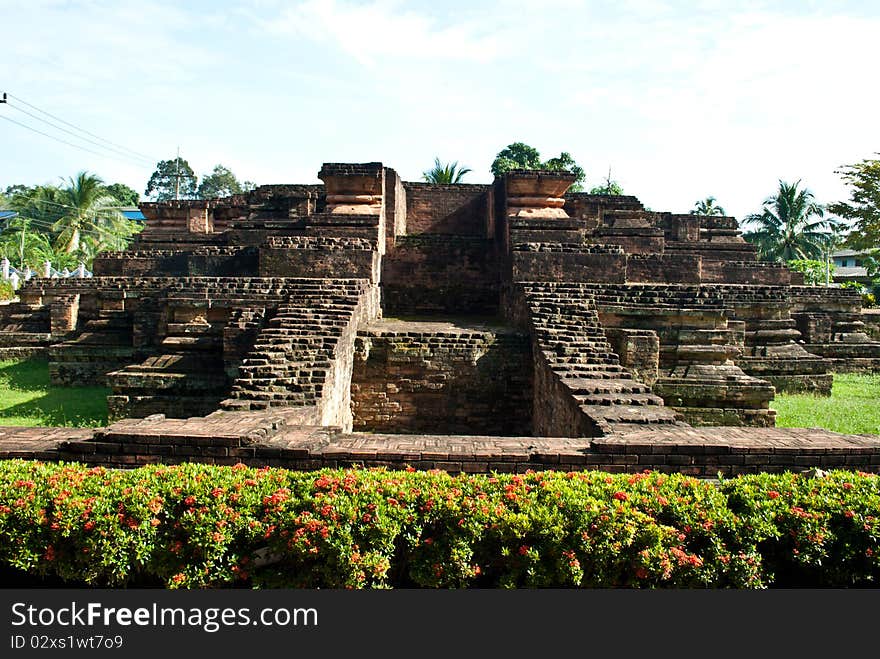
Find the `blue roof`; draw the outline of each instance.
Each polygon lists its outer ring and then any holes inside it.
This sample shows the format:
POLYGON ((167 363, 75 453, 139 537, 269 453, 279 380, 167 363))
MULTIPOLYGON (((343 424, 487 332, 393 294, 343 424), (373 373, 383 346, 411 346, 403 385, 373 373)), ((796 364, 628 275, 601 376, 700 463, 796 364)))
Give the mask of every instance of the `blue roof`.
POLYGON ((6 219, 12 217, 14 217, 17 213, 14 211, 4 210, 0 210, 0 219, 6 219))
POLYGON ((147 220, 140 210, 123 210, 122 213, 127 219, 131 220, 142 221, 147 220))

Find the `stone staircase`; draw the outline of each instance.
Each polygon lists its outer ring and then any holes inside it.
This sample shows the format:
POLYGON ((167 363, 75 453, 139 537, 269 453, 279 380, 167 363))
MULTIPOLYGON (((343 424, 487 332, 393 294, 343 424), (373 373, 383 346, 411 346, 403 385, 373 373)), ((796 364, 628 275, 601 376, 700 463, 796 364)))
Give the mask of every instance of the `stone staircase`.
POLYGON ((370 295, 368 283, 360 280, 326 280, 311 286, 304 285, 283 304, 260 332, 252 349, 242 360, 228 399, 223 401, 222 408, 228 410, 258 410, 279 407, 315 407, 315 422, 324 424, 351 428, 350 388, 355 332, 358 321, 372 313, 366 298, 370 295))
POLYGON ((595 303, 584 287, 576 284, 527 282, 520 285, 527 308, 533 336, 536 365, 536 400, 540 401, 534 415, 535 434, 539 436, 567 436, 574 432, 581 436, 600 436, 639 429, 655 424, 668 425, 678 423, 675 413, 664 406, 661 398, 652 393, 650 387, 633 379, 630 373, 622 366, 607 340, 599 320, 595 303), (540 394, 541 388, 552 391, 553 395, 540 394))
POLYGON ((769 382, 746 374, 735 362, 743 352, 745 322, 729 320, 723 297, 717 287, 670 284, 638 284, 616 285, 596 284, 590 288, 601 320, 606 327, 645 330, 655 333, 659 340, 659 376, 651 388, 692 425, 733 425, 772 426, 775 422, 775 412, 768 406, 776 391, 769 382))
POLYGON ((745 323, 743 352, 735 361, 748 375, 764 379, 773 384, 777 392, 808 393, 827 396, 831 394, 833 376, 828 371, 828 360, 807 351, 803 345, 803 338, 791 313, 788 287, 731 285, 727 286, 715 286, 723 297, 730 318, 745 323))
POLYGON ((7 359, 24 357, 44 352, 51 339, 51 328, 48 308, 41 306, 35 306, 20 302, 14 302, 0 307, 0 359, 7 359))
POLYGON ((99 310, 96 318, 88 320, 80 333, 75 338, 49 346, 49 360, 50 380, 57 386, 74 386, 88 384, 99 386, 108 386, 110 373, 136 360, 136 351, 132 343, 132 320, 130 314, 122 310, 99 310))
POLYGON ((159 354, 147 357, 143 362, 130 365, 109 374, 109 383, 114 393, 108 397, 108 413, 111 418, 142 417, 157 413, 175 417, 184 417, 207 414, 215 410, 228 390, 229 381, 224 368, 223 351, 223 329, 226 322, 210 322, 203 314, 188 318, 173 318, 167 325, 167 333, 159 346, 159 354))

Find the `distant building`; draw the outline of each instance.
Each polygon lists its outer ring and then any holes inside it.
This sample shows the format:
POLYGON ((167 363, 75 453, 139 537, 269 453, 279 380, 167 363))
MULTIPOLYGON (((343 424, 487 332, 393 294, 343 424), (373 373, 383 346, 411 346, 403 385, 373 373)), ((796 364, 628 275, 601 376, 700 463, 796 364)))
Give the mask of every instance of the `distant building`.
POLYGON ((866 255, 865 251, 854 250, 850 249, 842 249, 832 253, 831 257, 835 268, 832 276, 835 283, 843 283, 849 281, 856 281, 867 285, 871 283, 871 278, 868 273, 864 263, 866 255))
POLYGON ((127 219, 136 221, 145 222, 146 218, 138 207, 128 207, 120 209, 120 211, 127 219))

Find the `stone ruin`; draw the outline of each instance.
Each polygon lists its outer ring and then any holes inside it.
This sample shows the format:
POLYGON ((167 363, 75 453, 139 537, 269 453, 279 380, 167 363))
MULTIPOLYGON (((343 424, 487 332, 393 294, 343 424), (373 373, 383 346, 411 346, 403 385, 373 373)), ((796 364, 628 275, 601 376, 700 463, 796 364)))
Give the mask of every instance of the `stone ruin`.
POLYGON ((880 343, 866 334, 857 292, 804 285, 800 275, 779 264, 760 262, 733 218, 648 211, 635 197, 567 193, 574 179, 568 172, 516 170, 490 185, 407 183, 382 163, 325 164, 318 174, 324 185, 264 185, 246 194, 219 199, 140 204, 148 222, 129 250, 97 257, 92 280, 33 279, 21 289, 19 302, 0 308, 0 356, 46 352, 54 385, 108 385, 111 426, 97 430, 2 429, 0 455, 75 460, 116 466, 193 460, 312 468, 350 464, 423 467, 462 471, 600 468, 635 471, 651 468, 712 476, 802 466, 847 466, 880 472, 878 438, 845 436, 823 431, 775 429, 771 403, 776 391, 830 393, 833 371, 880 371, 880 343))

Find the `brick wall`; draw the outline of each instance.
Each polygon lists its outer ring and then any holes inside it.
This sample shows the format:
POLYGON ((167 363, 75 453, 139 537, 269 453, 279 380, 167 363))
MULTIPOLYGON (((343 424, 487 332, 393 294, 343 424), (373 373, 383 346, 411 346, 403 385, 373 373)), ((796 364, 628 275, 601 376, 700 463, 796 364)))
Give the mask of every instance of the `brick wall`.
POLYGON ((439 313, 466 314, 495 314, 498 309, 499 288, 497 263, 492 241, 474 237, 427 235, 399 236, 394 249, 383 257, 381 279, 383 308, 387 314, 439 313))
POLYGON ((703 259, 702 276, 704 282, 709 283, 768 285, 788 285, 791 281, 790 272, 785 265, 765 262, 721 261, 703 259))
POLYGON ((379 273, 379 256, 375 242, 361 238, 326 236, 277 236, 269 238, 266 245, 259 250, 259 272, 261 277, 286 276, 337 278, 354 278, 367 279, 374 283, 378 281, 379 273))
POLYGON ((352 406, 354 417, 354 429, 378 432, 426 432, 442 434, 468 433, 487 435, 529 435, 531 431, 532 376, 530 342, 527 335, 508 331, 459 329, 438 331, 413 329, 419 324, 406 323, 407 331, 362 331, 359 336, 352 379, 352 406))
POLYGON ((490 185, 438 185, 423 183, 403 182, 406 195, 406 226, 408 234, 417 234, 426 233, 483 237, 493 236, 494 230, 492 215, 492 193, 490 185))
POLYGON ((654 283, 699 284, 701 280, 701 264, 702 260, 700 256, 681 254, 646 254, 642 255, 629 255, 627 262, 627 281, 635 283, 654 283))
POLYGON ((406 192, 399 176, 393 169, 385 168, 385 214, 386 250, 393 249, 397 236, 405 235, 407 231, 406 192))
POLYGON ((512 281, 561 281, 584 282, 620 283, 626 282, 626 270, 627 256, 621 251, 611 251, 601 246, 583 246, 551 243, 531 243, 523 245, 517 245, 511 256, 512 260, 512 281))

